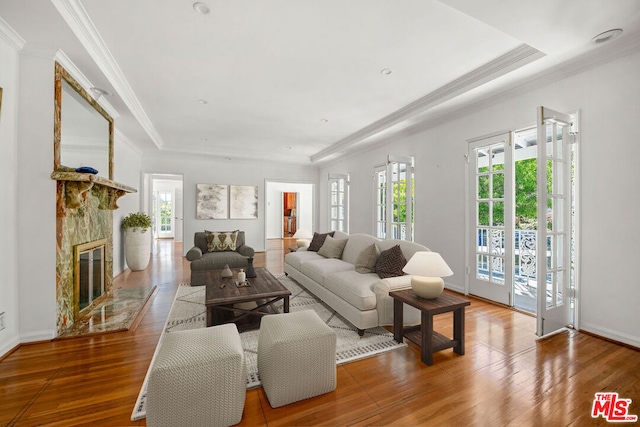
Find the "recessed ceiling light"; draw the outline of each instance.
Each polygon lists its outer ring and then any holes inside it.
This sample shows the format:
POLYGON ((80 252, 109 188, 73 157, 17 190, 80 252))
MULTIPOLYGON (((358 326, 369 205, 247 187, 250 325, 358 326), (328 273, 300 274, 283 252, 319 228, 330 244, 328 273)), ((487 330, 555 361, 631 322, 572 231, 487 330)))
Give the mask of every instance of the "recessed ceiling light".
POLYGON ((604 43, 609 41, 619 36, 624 31, 621 29, 612 29, 599 34, 592 38, 592 41, 596 44, 604 43))
POLYGON ((204 15, 209 14, 210 10, 208 6, 205 3, 201 2, 197 2, 193 4, 193 8, 195 12, 199 13, 204 15))
POLYGON ((97 87, 91 87, 90 90, 96 94, 100 96, 110 96, 111 94, 110 92, 101 88, 97 87))
POLYGON ((393 73, 392 69, 388 68, 386 68, 381 70, 381 74, 387 76, 385 75, 389 75, 393 73))
POLYGON ((198 103, 203 105, 208 104, 208 101, 207 101, 203 99, 198 99, 197 101, 198 103))

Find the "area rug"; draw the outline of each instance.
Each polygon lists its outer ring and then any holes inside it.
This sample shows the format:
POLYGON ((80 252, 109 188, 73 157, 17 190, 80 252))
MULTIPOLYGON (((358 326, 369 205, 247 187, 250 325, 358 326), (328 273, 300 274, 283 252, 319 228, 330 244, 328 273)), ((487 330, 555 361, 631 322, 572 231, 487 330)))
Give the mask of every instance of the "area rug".
MULTIPOLYGON (((385 352, 407 346, 403 343, 397 343, 393 338, 393 334, 381 327, 367 329, 361 338, 357 333, 356 328, 345 320, 332 309, 287 276, 275 276, 285 287, 291 291, 290 304, 290 312, 312 309, 337 333, 336 354, 336 361, 337 365, 373 356, 385 352)), ((204 303, 205 295, 205 286, 192 287, 188 284, 180 284, 166 323, 163 335, 171 332, 205 327, 206 319, 206 312, 204 303)), ((260 385, 260 380, 257 369, 257 351, 259 330, 252 330, 240 333, 242 345, 245 353, 247 368, 247 389, 253 388, 260 385)), ((162 342, 161 336, 150 365, 132 414, 131 420, 135 421, 146 417, 146 392, 148 376, 162 342)), ((282 304, 278 303, 281 311, 282 304)))

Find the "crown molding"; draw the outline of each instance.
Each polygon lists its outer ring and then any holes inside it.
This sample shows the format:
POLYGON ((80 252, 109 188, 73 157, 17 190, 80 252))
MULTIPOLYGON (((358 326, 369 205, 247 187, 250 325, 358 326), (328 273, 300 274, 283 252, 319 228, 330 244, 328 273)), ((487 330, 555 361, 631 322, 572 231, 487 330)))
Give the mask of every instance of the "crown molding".
MULTIPOLYGON (((631 55, 640 54, 640 38, 631 38, 614 49, 603 49, 596 55, 591 52, 586 52, 579 56, 561 63, 549 69, 539 72, 492 95, 486 96, 477 101, 431 115, 411 125, 387 134, 372 138, 366 146, 354 148, 346 151, 335 157, 347 159, 365 152, 376 150, 397 139, 412 136, 428 129, 491 107, 527 93, 533 90, 607 64, 631 55)), ((325 159, 318 163, 325 163, 325 159)))
POLYGON ((90 81, 61 49, 55 53, 54 58, 82 87, 87 93, 91 95, 98 104, 114 119, 120 116, 117 110, 106 100, 104 96, 94 97, 91 88, 95 86, 90 81))
MULTIPOLYGON (((191 159, 202 160, 205 158, 221 162, 226 162, 232 164, 246 163, 264 165, 265 161, 264 157, 248 157, 245 153, 221 155, 219 150, 198 148, 197 153, 193 149, 185 148, 168 148, 152 153, 145 153, 145 158, 165 158, 170 155, 172 158, 191 159)), ((269 164, 274 165, 290 166, 315 167, 310 161, 306 161, 281 159, 275 160, 269 159, 269 164)), ((304 159, 308 159, 306 156, 304 159)))
POLYGON ((0 16, 0 39, 4 40, 10 47, 19 52, 25 47, 26 41, 5 21, 0 16))
POLYGON ((51 0, 53 4, 102 72, 116 91, 141 126, 160 150, 164 144, 160 134, 149 118, 121 69, 83 6, 79 0, 51 0))
POLYGON ((311 156, 312 162, 317 162, 336 152, 344 151, 370 137, 380 133, 414 116, 470 90, 541 58, 545 54, 530 46, 523 44, 492 61, 458 78, 379 120, 369 125, 311 156))

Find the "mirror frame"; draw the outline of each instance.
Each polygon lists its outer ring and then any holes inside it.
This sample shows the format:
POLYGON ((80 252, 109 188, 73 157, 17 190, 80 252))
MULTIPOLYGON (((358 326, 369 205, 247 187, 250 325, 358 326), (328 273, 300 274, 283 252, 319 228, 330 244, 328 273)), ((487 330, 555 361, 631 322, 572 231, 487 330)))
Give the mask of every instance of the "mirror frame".
POLYGON ((114 145, 114 122, 112 118, 84 89, 56 60, 55 65, 54 96, 54 161, 53 170, 56 171, 61 167, 61 135, 62 95, 63 91, 62 84, 62 80, 66 81, 72 88, 108 121, 109 138, 108 161, 109 166, 108 179, 113 180, 114 174, 113 167, 114 145))

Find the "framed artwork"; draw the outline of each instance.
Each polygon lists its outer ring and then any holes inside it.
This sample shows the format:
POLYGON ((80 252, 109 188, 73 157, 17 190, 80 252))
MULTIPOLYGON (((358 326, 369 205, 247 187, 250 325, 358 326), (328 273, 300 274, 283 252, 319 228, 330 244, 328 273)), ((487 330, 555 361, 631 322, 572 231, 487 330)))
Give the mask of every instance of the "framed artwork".
POLYGON ((228 219, 228 185, 212 184, 196 184, 196 219, 228 219))
POLYGON ((230 185, 229 189, 230 209, 230 219, 258 219, 258 186, 252 186, 230 185))

